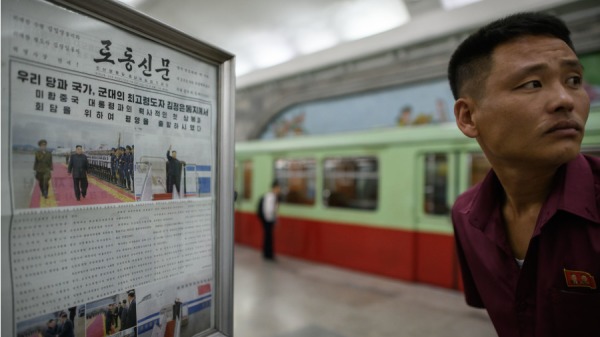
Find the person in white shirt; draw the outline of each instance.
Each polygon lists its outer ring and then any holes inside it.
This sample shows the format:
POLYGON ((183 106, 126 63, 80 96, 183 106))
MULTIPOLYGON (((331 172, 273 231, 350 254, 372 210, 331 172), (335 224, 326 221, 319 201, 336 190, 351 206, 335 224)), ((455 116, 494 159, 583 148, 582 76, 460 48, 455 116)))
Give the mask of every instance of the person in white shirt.
POLYGON ((272 184, 271 191, 267 192, 260 200, 258 210, 258 215, 262 223, 264 231, 263 252, 263 257, 267 260, 274 260, 273 241, 273 230, 277 220, 278 198, 280 191, 280 187, 276 179, 272 184))

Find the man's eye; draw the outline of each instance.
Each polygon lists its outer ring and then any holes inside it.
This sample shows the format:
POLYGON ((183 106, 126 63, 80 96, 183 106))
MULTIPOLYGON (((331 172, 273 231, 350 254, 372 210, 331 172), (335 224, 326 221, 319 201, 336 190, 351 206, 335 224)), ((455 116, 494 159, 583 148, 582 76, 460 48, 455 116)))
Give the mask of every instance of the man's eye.
POLYGON ((538 88, 542 87, 542 85, 540 81, 536 80, 532 81, 530 81, 522 85, 521 84, 521 88, 530 89, 538 88))
POLYGON ((582 78, 579 76, 572 76, 574 77, 570 77, 567 81, 568 85, 569 85, 576 88, 580 87, 582 84, 582 78))

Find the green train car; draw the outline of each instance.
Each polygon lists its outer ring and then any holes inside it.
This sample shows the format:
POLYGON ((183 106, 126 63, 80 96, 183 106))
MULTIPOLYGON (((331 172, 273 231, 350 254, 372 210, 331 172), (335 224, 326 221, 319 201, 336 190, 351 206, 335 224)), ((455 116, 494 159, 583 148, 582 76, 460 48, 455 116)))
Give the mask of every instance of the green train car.
MULTIPOLYGON (((262 244, 262 227, 255 213, 260 196, 268 190, 272 181, 277 178, 282 188, 282 201, 279 208, 279 219, 275 231, 275 253, 403 280, 424 283, 448 288, 461 289, 461 283, 450 216, 451 205, 458 195, 482 179, 489 170, 489 164, 481 152, 475 140, 465 137, 452 122, 445 124, 386 129, 321 136, 308 136, 270 141, 255 141, 236 144, 236 189, 239 193, 235 213, 235 239, 237 243, 259 248, 262 244)), ((600 155, 600 107, 594 107, 590 113, 581 152, 600 155)))

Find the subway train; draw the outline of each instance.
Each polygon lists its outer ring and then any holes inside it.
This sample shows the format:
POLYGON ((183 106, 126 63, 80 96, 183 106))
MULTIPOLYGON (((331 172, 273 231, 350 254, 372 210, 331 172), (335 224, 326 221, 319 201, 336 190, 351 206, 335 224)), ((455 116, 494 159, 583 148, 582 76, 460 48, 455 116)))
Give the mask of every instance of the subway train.
MULTIPOLYGON (((402 280, 455 289, 462 288, 450 215, 452 203, 458 195, 481 180, 489 170, 489 164, 475 141, 464 136, 452 122, 441 124, 391 128, 317 136, 303 136, 285 139, 243 142, 236 145, 236 188, 238 195, 235 212, 235 243, 261 248, 262 242, 262 227, 256 215, 257 204, 261 195, 269 189, 272 181, 277 178, 282 190, 278 222, 275 229, 275 253, 402 280)), ((581 152, 600 156, 600 105, 591 108, 581 152)))

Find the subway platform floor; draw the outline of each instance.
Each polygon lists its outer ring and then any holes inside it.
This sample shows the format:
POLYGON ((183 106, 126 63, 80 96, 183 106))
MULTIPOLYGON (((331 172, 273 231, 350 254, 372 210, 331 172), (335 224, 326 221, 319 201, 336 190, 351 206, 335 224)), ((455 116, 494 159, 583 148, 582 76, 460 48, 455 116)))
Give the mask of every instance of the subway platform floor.
POLYGON ((490 337, 497 336, 485 311, 468 307, 465 302, 462 293, 435 287, 399 281, 282 256, 277 256, 277 262, 267 262, 262 259, 261 252, 244 246, 235 245, 234 335, 238 337, 455 337, 490 337))

